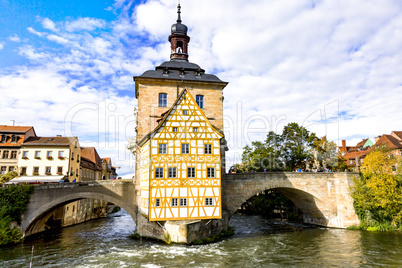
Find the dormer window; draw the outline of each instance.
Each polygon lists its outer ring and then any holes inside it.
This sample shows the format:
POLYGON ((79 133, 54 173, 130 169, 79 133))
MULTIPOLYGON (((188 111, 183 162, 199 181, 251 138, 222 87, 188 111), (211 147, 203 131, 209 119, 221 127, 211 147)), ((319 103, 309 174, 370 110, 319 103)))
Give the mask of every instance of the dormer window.
POLYGON ((17 135, 12 135, 11 140, 12 143, 16 143, 18 140, 19 136, 17 135))
POLYGON ((163 75, 168 75, 169 71, 167 67, 166 66, 163 70, 163 75))
POLYGON ((185 69, 183 68, 181 68, 179 72, 179 75, 184 76, 185 74, 185 69))
POLYGON ((7 136, 3 134, 1 136, 1 140, 0 141, 1 143, 5 143, 7 138, 7 136))
POLYGON ((159 93, 159 107, 167 107, 167 94, 165 93, 159 93))

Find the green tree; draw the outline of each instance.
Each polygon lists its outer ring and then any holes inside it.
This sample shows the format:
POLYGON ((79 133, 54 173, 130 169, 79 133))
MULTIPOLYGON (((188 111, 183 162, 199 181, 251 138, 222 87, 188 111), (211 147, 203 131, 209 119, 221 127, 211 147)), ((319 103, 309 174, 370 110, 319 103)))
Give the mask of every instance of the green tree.
POLYGON ((366 156, 364 163, 361 168, 361 178, 354 181, 355 185, 352 192, 355 208, 363 224, 367 226, 385 225, 389 224, 395 226, 402 226, 402 183, 401 174, 395 174, 394 167, 398 161, 389 150, 376 149, 366 156))
POLYGON ((313 145, 314 141, 318 139, 314 133, 310 133, 305 127, 301 126, 296 123, 290 123, 285 126, 281 138, 282 145, 281 148, 281 156, 283 160, 286 164, 287 169, 292 170, 296 168, 305 168, 305 161, 311 159, 311 152, 310 150, 313 145))
POLYGON ((326 136, 321 137, 323 138, 318 138, 313 141, 313 150, 316 150, 317 161, 319 162, 320 166, 324 168, 325 169, 336 169, 334 168, 338 166, 338 160, 337 147, 336 143, 332 141, 332 142, 328 141, 326 136))
POLYGON ((18 176, 18 173, 14 171, 11 171, 5 174, 0 175, 0 183, 5 183, 18 176))
POLYGON ((34 186, 22 185, 14 185, 7 187, 1 187, 0 190, 0 246, 19 242, 22 238, 22 235, 20 229, 16 227, 11 228, 11 223, 14 222, 20 225, 21 223, 21 218, 22 214, 26 211, 27 207, 30 197, 34 190, 34 186))

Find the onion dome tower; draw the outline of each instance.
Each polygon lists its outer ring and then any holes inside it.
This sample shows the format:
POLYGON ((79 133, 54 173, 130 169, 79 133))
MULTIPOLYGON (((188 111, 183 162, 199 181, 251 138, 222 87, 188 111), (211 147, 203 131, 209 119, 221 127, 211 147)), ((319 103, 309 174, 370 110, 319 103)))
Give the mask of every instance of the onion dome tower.
POLYGON ((168 39, 171 44, 171 52, 170 59, 173 60, 184 60, 188 61, 188 43, 190 42, 190 38, 187 34, 188 29, 187 26, 181 23, 181 9, 180 2, 177 7, 178 11, 177 12, 178 14, 177 23, 172 25, 171 30, 171 34, 168 39))

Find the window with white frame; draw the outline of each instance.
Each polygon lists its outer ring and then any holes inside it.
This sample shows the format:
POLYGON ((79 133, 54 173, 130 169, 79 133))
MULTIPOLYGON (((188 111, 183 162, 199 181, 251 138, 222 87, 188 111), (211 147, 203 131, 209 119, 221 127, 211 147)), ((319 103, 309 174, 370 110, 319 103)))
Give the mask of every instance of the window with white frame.
POLYGON ((23 151, 22 158, 28 158, 28 151, 23 151))
POLYGON ((198 132, 198 127, 193 127, 193 132, 198 132))
POLYGON ((215 168, 207 168, 207 177, 210 178, 215 178, 215 168))
POLYGON ((175 167, 169 167, 168 170, 168 177, 171 178, 176 178, 177 174, 177 168, 175 167))
POLYGON ((21 174, 19 175, 26 175, 27 169, 27 167, 21 167, 21 174))
POLYGON ((213 204, 213 198, 205 198, 205 205, 208 206, 212 206, 213 204))
POLYGON ((159 93, 159 99, 158 101, 159 107, 167 107, 167 94, 165 93, 159 93))
POLYGON ((353 160, 350 160, 350 164, 353 164, 353 160))
POLYGON ((162 168, 158 167, 160 168, 155 168, 155 178, 163 178, 163 168, 162 168))
POLYGON ((59 151, 58 154, 59 159, 60 158, 64 158, 64 151, 59 151))
POLYGON ((182 147, 182 154, 189 154, 189 144, 184 144, 183 142, 182 147))
POLYGON ((158 198, 154 201, 156 201, 155 204, 156 207, 160 207, 160 199, 158 198))
POLYGON ((57 169, 57 174, 62 175, 63 171, 63 167, 62 166, 58 166, 57 169))
POLYGON ((161 143, 160 142, 159 147, 158 153, 161 154, 166 154, 167 152, 167 144, 163 143, 161 143))
POLYGON ((3 157, 1 158, 5 159, 8 159, 9 157, 9 151, 8 150, 4 150, 3 153, 3 157))
POLYGON ((45 173, 47 174, 51 174, 51 167, 49 166, 48 165, 45 169, 45 173))
POLYGON ((204 96, 202 95, 196 95, 196 101, 197 105, 201 108, 204 108, 204 96))
POLYGON ((7 167, 5 166, 1 166, 1 174, 6 174, 7 172, 7 167))
POLYGON ((178 127, 173 127, 172 131, 174 132, 178 132, 178 127))
POLYGON ((195 178, 195 167, 188 167, 187 172, 187 177, 190 178, 195 178))
POLYGON ((188 115, 188 110, 182 110, 183 114, 184 115, 188 115))
POLYGON ((212 154, 212 144, 204 144, 204 154, 212 154))
POLYGON ((180 206, 187 206, 187 198, 180 198, 180 206))
POLYGON ((178 205, 178 198, 172 198, 172 207, 177 207, 178 205))
POLYGON ((49 159, 53 158, 52 155, 53 155, 53 151, 47 151, 47 157, 48 159, 51 158, 49 159))
POLYGON ((35 151, 35 158, 40 158, 40 156, 41 152, 39 151, 35 151))

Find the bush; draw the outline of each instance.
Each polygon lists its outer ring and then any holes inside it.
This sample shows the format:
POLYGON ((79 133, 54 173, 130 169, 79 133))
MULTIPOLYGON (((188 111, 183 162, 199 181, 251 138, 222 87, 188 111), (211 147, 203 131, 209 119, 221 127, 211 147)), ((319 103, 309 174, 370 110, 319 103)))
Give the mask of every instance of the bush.
POLYGON ((26 211, 28 202, 29 204, 30 197, 34 190, 34 186, 20 185, 15 185, 4 188, 0 188, 0 246, 17 243, 22 240, 22 236, 20 228, 11 228, 11 222, 16 222, 19 226, 21 223, 21 218, 22 214, 26 211))

